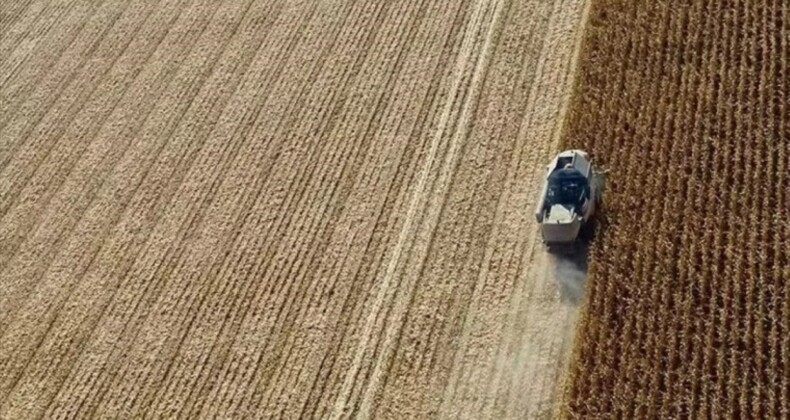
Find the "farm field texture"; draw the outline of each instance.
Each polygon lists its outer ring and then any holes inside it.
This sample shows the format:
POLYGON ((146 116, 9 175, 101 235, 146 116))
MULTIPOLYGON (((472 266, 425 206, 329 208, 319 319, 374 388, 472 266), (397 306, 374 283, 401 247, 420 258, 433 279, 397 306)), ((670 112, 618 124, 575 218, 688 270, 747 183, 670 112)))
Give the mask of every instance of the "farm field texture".
POLYGON ((514 418, 551 416, 570 348, 581 283, 558 282, 565 268, 543 252, 532 214, 544 165, 557 150, 587 3, 581 0, 500 0, 144 1, 21 0, 0 2, 0 418, 162 417, 167 418, 407 418, 514 418))
POLYGON ((696 1, 682 2, 606 0, 593 2, 580 55, 578 89, 571 104, 565 141, 586 148, 609 170, 602 235, 593 247, 587 301, 580 323, 564 415, 573 418, 787 418, 790 414, 790 123, 788 62, 790 57, 790 4, 783 1, 696 1))

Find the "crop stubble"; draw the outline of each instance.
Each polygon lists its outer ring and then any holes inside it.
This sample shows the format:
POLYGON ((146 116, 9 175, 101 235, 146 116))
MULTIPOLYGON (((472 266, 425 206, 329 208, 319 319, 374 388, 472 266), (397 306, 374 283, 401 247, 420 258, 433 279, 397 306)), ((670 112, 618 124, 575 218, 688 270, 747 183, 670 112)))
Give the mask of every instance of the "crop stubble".
POLYGON ((238 1, 163 0, 159 2, 34 1, 3 3, 0 23, 0 248, 0 417, 173 416, 402 417, 409 414, 459 418, 544 416, 554 397, 575 307, 561 302, 551 262, 534 247, 539 243, 530 217, 542 164, 554 152, 585 3, 579 0, 537 1, 238 1))
POLYGON ((783 1, 698 1, 681 4, 654 2, 594 1, 580 63, 579 90, 571 107, 567 139, 588 148, 610 170, 602 241, 593 248, 589 298, 580 328, 565 413, 573 417, 601 416, 618 418, 655 417, 772 418, 788 417, 788 321, 790 265, 790 206, 787 177, 790 160, 787 63, 790 9, 783 1))

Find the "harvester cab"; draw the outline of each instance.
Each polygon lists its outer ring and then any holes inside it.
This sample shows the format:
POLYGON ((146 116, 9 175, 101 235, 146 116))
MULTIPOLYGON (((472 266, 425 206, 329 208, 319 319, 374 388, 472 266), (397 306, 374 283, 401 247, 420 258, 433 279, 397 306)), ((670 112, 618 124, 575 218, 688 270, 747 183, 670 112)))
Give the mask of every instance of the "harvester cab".
POLYGON ((587 153, 580 150, 568 150, 557 155, 547 167, 546 177, 535 213, 536 219, 540 225, 543 240, 549 247, 571 245, 576 242, 584 225, 588 223, 599 205, 604 184, 604 173, 595 171, 587 153))

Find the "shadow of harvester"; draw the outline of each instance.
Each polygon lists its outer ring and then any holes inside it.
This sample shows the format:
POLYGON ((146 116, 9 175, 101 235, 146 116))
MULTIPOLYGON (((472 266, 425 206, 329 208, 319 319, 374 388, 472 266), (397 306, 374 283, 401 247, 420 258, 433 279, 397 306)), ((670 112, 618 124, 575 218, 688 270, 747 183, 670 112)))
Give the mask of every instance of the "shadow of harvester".
POLYGON ((598 208, 595 215, 582 227, 577 241, 569 246, 557 248, 549 248, 550 260, 554 275, 558 282, 561 302, 565 304, 576 306, 580 305, 583 301, 588 268, 588 261, 591 245, 598 229, 604 228, 607 223, 604 210, 604 202, 602 198, 606 188, 606 171, 594 173, 593 181, 599 194, 598 208))
POLYGON ((558 284, 560 295, 560 299, 563 304, 578 306, 583 301, 587 271, 587 256, 589 244, 581 244, 574 248, 574 252, 552 252, 549 256, 549 260, 552 267, 553 275, 558 284))
POLYGON ((589 223, 582 227, 578 240, 571 245, 560 247, 555 246, 548 249, 552 273, 558 284, 561 302, 568 305, 579 306, 583 301, 588 270, 588 256, 596 228, 596 219, 592 218, 589 223))

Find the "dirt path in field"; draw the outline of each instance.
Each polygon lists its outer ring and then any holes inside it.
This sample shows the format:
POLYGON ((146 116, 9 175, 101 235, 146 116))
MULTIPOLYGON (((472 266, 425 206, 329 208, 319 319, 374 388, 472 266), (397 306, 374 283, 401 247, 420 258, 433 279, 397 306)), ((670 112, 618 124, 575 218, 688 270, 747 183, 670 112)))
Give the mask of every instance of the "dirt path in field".
POLYGON ((0 418, 119 416, 183 417, 532 418, 549 416, 563 371, 583 281, 576 266, 551 259, 541 246, 532 214, 544 165, 554 153, 572 81, 573 59, 585 12, 585 0, 542 0, 253 1, 163 0, 157 1, 30 1, 0 6, 0 304, 0 418))

